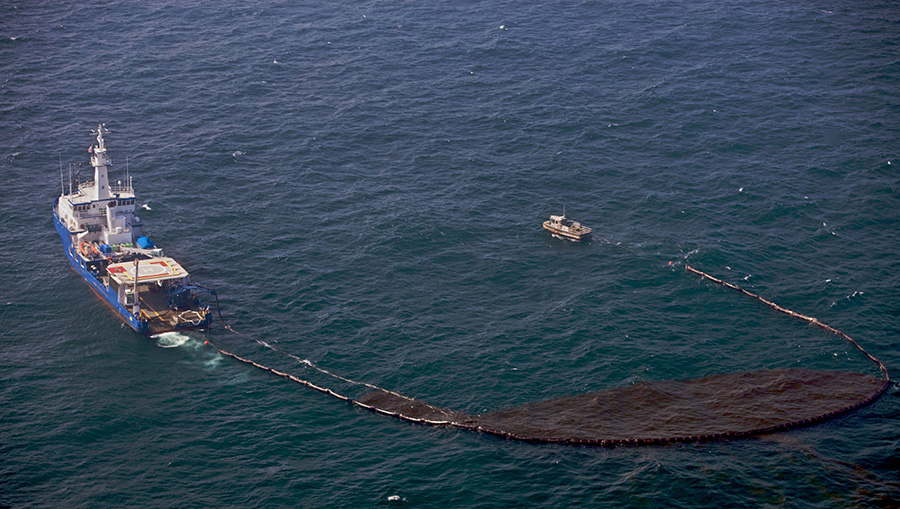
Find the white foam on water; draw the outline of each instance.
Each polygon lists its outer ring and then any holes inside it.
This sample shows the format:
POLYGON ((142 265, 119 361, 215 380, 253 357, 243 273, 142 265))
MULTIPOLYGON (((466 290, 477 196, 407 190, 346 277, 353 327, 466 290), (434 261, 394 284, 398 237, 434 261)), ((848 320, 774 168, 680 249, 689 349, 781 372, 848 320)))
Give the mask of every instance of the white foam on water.
POLYGON ((202 363, 203 366, 208 369, 216 368, 223 364, 226 359, 221 355, 216 353, 211 357, 202 363))
POLYGON ((199 342, 194 338, 186 334, 179 332, 167 332, 152 336, 156 341, 158 346, 165 348, 174 348, 186 345, 195 348, 199 347, 199 342))

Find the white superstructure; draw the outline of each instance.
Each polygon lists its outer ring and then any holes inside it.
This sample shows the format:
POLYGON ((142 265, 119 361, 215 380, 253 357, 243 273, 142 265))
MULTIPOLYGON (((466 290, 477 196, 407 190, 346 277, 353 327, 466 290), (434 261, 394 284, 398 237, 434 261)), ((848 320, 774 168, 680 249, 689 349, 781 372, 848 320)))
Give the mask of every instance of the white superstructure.
POLYGON ((96 131, 96 144, 92 144, 88 150, 91 154, 91 164, 94 169, 93 181, 81 182, 77 184, 77 189, 73 189, 70 175, 69 194, 63 193, 57 203, 57 212, 60 220, 74 237, 73 243, 76 247, 85 242, 92 245, 103 244, 114 246, 134 243, 142 234, 142 224, 140 219, 135 213, 135 196, 128 176, 124 185, 119 181, 114 185, 109 184, 108 167, 113 166, 104 143, 103 134, 108 132, 101 124, 96 131))

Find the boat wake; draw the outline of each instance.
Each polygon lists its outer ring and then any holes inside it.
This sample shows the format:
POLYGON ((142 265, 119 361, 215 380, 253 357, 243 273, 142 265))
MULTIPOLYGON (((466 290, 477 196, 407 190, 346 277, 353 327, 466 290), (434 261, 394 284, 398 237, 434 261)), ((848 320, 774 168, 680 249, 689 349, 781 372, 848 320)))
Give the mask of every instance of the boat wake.
POLYGON ((202 343, 196 339, 184 333, 178 332, 167 332, 152 336, 156 341, 157 346, 164 348, 175 348, 187 345, 195 349, 202 347, 202 343))

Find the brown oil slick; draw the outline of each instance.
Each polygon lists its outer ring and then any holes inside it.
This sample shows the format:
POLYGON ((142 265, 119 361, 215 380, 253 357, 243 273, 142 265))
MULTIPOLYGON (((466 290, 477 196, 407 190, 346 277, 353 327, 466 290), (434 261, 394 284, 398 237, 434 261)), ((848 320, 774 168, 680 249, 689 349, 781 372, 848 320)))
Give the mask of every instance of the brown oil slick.
POLYGON ((844 333, 808 316, 789 310, 735 285, 725 282, 687 265, 688 272, 751 297, 781 313, 810 323, 849 342, 881 370, 883 378, 857 373, 792 368, 721 374, 686 380, 643 381, 632 385, 527 404, 480 415, 473 415, 439 407, 369 384, 354 381, 334 374, 258 340, 260 344, 293 358, 324 374, 372 389, 361 397, 354 399, 329 389, 214 347, 222 354, 368 410, 418 424, 459 428, 527 442, 599 446, 650 445, 742 438, 811 425, 857 409, 873 402, 890 386, 890 376, 884 364, 844 333))
POLYGON ((526 404, 481 415, 471 415, 441 408, 385 391, 371 391, 357 400, 360 404, 406 420, 471 429, 525 441, 608 445, 679 442, 746 436, 810 424, 856 408, 861 401, 867 401, 885 386, 884 380, 868 375, 841 372, 798 369, 778 369, 730 374, 718 374, 701 378, 676 381, 647 381, 603 391, 526 404))

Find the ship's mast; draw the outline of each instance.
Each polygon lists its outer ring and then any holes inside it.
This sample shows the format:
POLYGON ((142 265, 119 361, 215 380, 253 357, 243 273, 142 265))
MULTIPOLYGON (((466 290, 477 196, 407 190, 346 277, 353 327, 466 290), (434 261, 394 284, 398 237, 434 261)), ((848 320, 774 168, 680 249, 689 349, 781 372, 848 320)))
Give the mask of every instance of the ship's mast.
POLYGON ((101 200, 108 199, 110 195, 108 180, 108 172, 107 167, 112 164, 106 150, 103 138, 104 132, 108 132, 100 123, 96 131, 97 137, 97 147, 92 146, 88 149, 92 154, 91 163, 95 170, 94 175, 93 200, 101 200))
POLYGON ((138 289, 139 269, 139 259, 136 258, 134 261, 134 275, 133 296, 133 300, 132 313, 136 318, 140 319, 140 305, 138 289))

